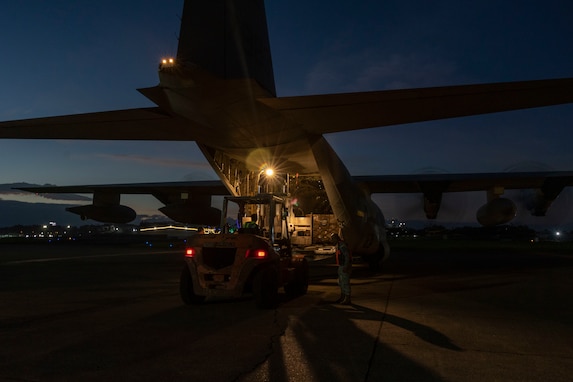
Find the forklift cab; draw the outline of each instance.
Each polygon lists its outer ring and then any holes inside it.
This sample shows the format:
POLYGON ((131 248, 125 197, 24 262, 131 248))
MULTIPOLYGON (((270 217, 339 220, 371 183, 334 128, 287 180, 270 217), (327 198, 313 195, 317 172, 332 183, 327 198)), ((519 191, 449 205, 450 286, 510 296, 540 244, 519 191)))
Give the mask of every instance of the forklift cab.
POLYGON ((286 203, 286 198, 273 194, 260 194, 253 196, 226 196, 223 201, 223 205, 221 219, 221 227, 223 227, 223 233, 229 233, 229 227, 226 223, 229 207, 229 202, 235 203, 238 207, 237 219, 238 231, 239 234, 251 234, 263 237, 270 241, 272 247, 283 245, 286 241, 290 242, 287 219, 288 215, 286 203))

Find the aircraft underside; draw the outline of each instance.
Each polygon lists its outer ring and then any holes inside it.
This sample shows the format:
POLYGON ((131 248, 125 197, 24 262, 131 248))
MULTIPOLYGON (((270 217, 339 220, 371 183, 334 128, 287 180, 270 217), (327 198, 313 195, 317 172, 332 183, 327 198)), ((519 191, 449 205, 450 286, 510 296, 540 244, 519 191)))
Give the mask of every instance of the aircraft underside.
POLYGON ((34 192, 94 193, 93 205, 74 207, 71 211, 84 217, 109 222, 129 222, 135 215, 134 210, 120 204, 120 194, 151 194, 165 205, 160 211, 175 220, 187 223, 209 223, 217 217, 211 205, 211 195, 249 196, 262 192, 287 194, 293 192, 293 184, 304 178, 318 182, 339 222, 344 239, 356 254, 387 256, 384 215, 370 197, 375 193, 415 193, 423 195, 425 216, 432 219, 437 217, 443 194, 450 192, 485 191, 487 203, 477 211, 477 220, 484 225, 504 224, 515 216, 515 204, 502 196, 506 189, 530 189, 535 193, 528 206, 533 215, 543 215, 564 188, 573 185, 573 172, 482 174, 441 174, 406 176, 352 176, 323 136, 347 131, 571 103, 573 99, 573 78, 405 89, 284 97, 276 96, 264 0, 185 0, 176 58, 164 60, 159 67, 159 85, 138 90, 158 106, 154 107, 0 122, 0 138, 186 141, 196 142, 221 181, 50 187, 25 189, 34 192))

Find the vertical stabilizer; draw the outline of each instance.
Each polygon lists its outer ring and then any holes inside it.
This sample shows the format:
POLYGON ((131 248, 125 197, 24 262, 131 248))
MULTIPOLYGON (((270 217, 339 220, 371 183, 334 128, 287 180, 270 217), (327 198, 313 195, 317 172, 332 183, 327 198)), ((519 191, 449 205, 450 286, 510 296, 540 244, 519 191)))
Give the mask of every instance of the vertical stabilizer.
POLYGON ((177 57, 179 62, 195 64, 217 76, 224 79, 253 78, 265 89, 273 95, 276 95, 265 10, 264 0, 185 0, 181 25, 177 57))

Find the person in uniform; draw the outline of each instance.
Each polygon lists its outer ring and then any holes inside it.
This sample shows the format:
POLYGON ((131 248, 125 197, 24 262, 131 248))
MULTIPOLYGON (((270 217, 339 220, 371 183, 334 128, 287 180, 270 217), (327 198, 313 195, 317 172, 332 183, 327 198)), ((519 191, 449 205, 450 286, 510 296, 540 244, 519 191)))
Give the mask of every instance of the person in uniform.
POLYGON ((256 213, 251 215, 251 220, 245 223, 244 228, 241 232, 245 233, 249 233, 257 235, 261 235, 262 233, 260 227, 257 223, 258 217, 256 213))
POLYGON ((259 229, 259 227, 257 223, 258 217, 258 216, 256 213, 251 215, 251 220, 245 223, 244 227, 246 228, 259 229))
POLYGON ((351 305, 351 297, 350 278, 352 267, 352 256, 346 244, 336 232, 330 236, 332 241, 336 246, 336 260, 338 267, 338 282, 341 292, 340 298, 335 302, 344 305, 351 305))

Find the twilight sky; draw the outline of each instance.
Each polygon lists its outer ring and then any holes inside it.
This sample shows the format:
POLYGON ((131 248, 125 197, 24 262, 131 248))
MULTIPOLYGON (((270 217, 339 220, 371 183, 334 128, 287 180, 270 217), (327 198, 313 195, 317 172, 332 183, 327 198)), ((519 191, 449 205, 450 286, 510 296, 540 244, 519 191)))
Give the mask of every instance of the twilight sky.
MULTIPOLYGON (((385 1, 267 0, 266 4, 273 61, 278 96, 285 96, 568 77, 573 77, 573 2, 568 0, 480 1, 450 0, 389 0, 385 1)), ((3 3, 0 14, 2 58, 0 62, 0 120, 9 120, 139 107, 154 105, 134 89, 156 85, 158 59, 175 53, 183 0, 92 1, 28 0, 3 3)), ((326 136, 353 174, 406 174, 430 172, 490 172, 548 170, 573 170, 573 104, 538 109, 363 130, 326 136)), ((20 182, 63 185, 216 179, 214 174, 193 142, 136 142, 45 140, 0 140, 0 184, 20 182)), ((484 194, 445 196, 442 219, 466 220, 485 199, 484 194)), ((423 214, 413 198, 393 195, 376 197, 387 217, 420 218, 423 214)), ((563 212, 573 211, 573 198, 567 190, 547 217, 560 225, 569 221, 563 212)), ((122 201, 141 213, 150 215, 161 204, 150 197, 122 197, 122 201)), ((0 193, 2 200, 22 200, 20 195, 0 193)), ((530 222, 519 214, 517 222, 530 222)))

